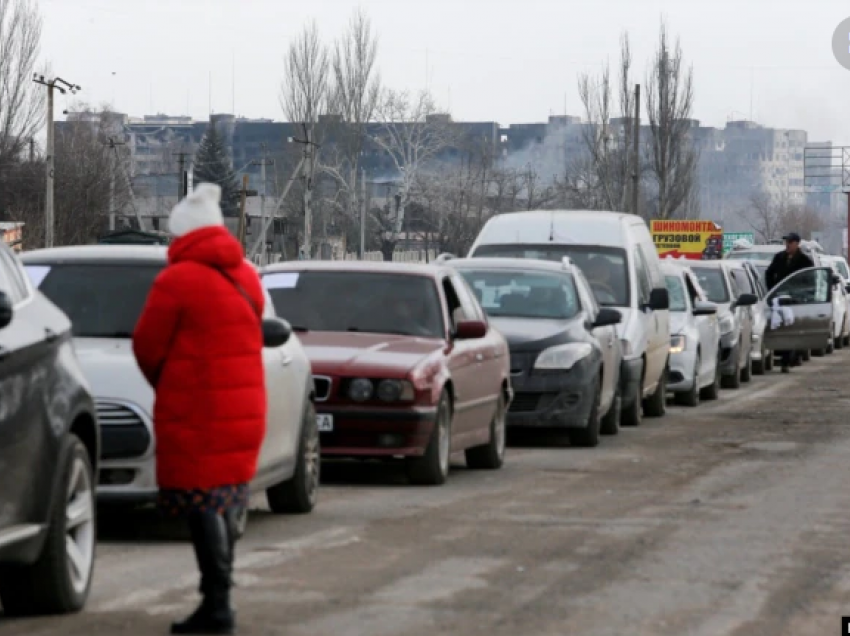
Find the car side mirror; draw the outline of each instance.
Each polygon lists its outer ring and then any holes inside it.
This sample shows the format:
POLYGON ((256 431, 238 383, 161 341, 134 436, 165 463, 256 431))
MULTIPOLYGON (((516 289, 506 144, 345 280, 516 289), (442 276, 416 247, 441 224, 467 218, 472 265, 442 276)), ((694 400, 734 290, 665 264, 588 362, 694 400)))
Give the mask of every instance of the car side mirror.
POLYGON ((13 304, 9 295, 4 292, 0 291, 0 329, 7 327, 12 321, 14 313, 13 304))
POLYGON ((669 310, 669 293, 667 287, 659 287, 651 290, 649 300, 647 307, 652 310, 669 310))
POLYGON ((486 335, 487 329, 486 325, 484 322, 476 320, 461 320, 456 326, 454 335, 455 339, 462 340, 480 339, 486 335))
POLYGON ((839 285, 843 282, 840 276, 836 274, 833 274, 832 279, 832 284, 835 285, 839 285))
POLYGON ((745 293, 740 295, 735 303, 735 307, 743 307, 752 306, 758 303, 758 298, 755 294, 745 293))
POLYGON ((267 348, 274 348, 282 346, 287 343, 291 336, 292 332, 292 328, 288 322, 280 318, 267 318, 263 319, 262 324, 263 346, 267 348))
POLYGON ((849 295, 850 293, 850 283, 849 283, 845 285, 845 290, 849 295))
POLYGON ((693 316, 701 316, 716 315, 717 311, 717 305, 711 302, 703 301, 697 301, 694 303, 693 316))
POLYGON ((622 322, 622 314, 617 310, 612 308, 602 307, 599 311, 594 322, 592 323, 591 328, 596 328, 616 325, 622 322))

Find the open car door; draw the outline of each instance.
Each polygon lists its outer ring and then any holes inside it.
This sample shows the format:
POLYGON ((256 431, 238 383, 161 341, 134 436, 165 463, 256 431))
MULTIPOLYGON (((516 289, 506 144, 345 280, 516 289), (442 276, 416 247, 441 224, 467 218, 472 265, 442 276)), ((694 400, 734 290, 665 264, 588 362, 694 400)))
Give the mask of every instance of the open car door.
POLYGON ((816 267, 796 272, 771 289, 766 298, 768 316, 764 339, 766 349, 774 351, 803 350, 826 348, 832 335, 833 306, 832 301, 834 271, 827 267, 816 267), (780 306, 790 308, 793 314, 793 323, 772 328, 770 312, 775 298, 778 298, 780 306))

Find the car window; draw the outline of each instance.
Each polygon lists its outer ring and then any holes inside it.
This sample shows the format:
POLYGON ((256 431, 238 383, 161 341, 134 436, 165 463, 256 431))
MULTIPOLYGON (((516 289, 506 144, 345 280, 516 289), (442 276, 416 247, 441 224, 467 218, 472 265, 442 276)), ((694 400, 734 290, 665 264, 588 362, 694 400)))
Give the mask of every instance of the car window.
POLYGON ((482 245, 474 251, 473 258, 494 257, 521 258, 561 262, 564 257, 569 257, 574 264, 582 270, 590 286, 599 305, 606 306, 629 307, 631 302, 630 279, 625 249, 590 245, 574 245, 552 244, 536 245, 504 244, 482 245))
POLYGON ((737 286, 739 292, 736 297, 744 293, 754 294, 755 290, 752 286, 749 276, 742 270, 733 269, 730 273, 731 273, 735 286, 737 286))
POLYGON ((20 267, 8 247, 3 244, 0 248, 0 262, 2 262, 5 277, 9 283, 8 292, 10 293, 13 303, 17 303, 23 301, 29 296, 30 292, 23 274, 20 267))
POLYGON ((704 290, 709 301, 716 303, 727 303, 731 301, 729 289, 723 272, 718 268, 711 268, 694 266, 692 269, 698 280, 701 288, 704 290))
POLYGON ((580 304, 586 311, 590 320, 595 320, 599 312, 599 306, 596 301, 592 291, 589 285, 582 275, 578 275, 573 278, 578 292, 580 304))
POLYGON ((43 274, 39 287, 40 291, 62 310, 71 321, 73 334, 78 337, 131 338, 154 280, 163 268, 159 265, 120 265, 109 263, 105 264, 67 264, 50 266, 46 274, 43 266, 32 272, 33 276, 43 274))
POLYGON ((451 278, 454 289, 462 306, 464 315, 470 319, 483 321, 487 321, 476 298, 476 294, 471 290, 462 276, 456 275, 451 278))
POLYGON ((707 301, 707 298, 698 281, 690 272, 685 272, 684 278, 687 291, 693 305, 694 304, 699 301, 707 301))
POLYGON ((445 333, 441 302, 435 283, 430 277, 402 274, 339 270, 335 271, 271 272, 263 274, 263 285, 268 289, 277 315, 289 321, 293 326, 314 331, 379 333, 445 338, 445 333))
POLYGON ((639 303, 642 305, 648 304, 652 288, 650 276, 645 262, 643 254, 639 248, 635 248, 633 253, 635 261, 635 266, 638 280, 639 292, 639 303))
POLYGON ((825 268, 803 270, 793 274, 777 285, 769 297, 769 301, 778 296, 789 296, 791 305, 827 303, 831 301, 831 280, 832 272, 825 268))
POLYGON ((580 308, 572 275, 555 273, 496 269, 487 270, 471 269, 462 269, 460 273, 477 296, 484 310, 492 317, 511 317, 534 318, 567 319, 576 315, 580 308))
POLYGON ((688 311, 688 306, 685 287, 681 276, 667 275, 665 280, 669 296, 669 310, 676 312, 684 312, 688 311))
POLYGON ((263 318, 272 318, 276 317, 276 313, 274 307, 273 301, 267 289, 263 288, 264 301, 263 318))
POLYGON ((850 269, 848 269, 848 265, 842 260, 839 259, 834 262, 839 272, 845 280, 850 280, 850 269))

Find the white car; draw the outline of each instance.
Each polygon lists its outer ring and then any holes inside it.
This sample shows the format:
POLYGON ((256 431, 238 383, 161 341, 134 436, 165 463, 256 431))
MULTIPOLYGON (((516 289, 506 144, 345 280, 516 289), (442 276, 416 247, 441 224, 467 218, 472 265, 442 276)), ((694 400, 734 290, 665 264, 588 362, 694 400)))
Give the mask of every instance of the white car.
MULTIPOLYGON (((33 285, 68 315, 72 323, 76 353, 94 394, 101 431, 101 456, 100 479, 97 492, 99 503, 145 504, 154 500, 157 492, 152 414, 154 394, 137 365, 132 349, 132 334, 153 281, 166 264, 166 248, 157 246, 96 245, 45 249, 26 252, 22 259, 33 285)), ((310 364, 296 336, 291 335, 282 346, 265 348, 263 353, 268 391, 268 415, 266 436, 261 450, 257 475, 251 485, 252 493, 265 489, 272 512, 308 513, 315 506, 319 485, 319 437, 312 400, 313 384, 310 364)), ((273 302, 266 298, 264 318, 275 318, 273 302)))
POLYGON ((709 400, 717 399, 721 383, 720 360, 720 330, 717 315, 718 306, 708 301, 705 293, 700 286, 697 278, 685 262, 664 259, 661 265, 670 297, 670 328, 671 334, 669 367, 667 389, 674 394, 676 403, 686 406, 697 406, 701 398, 709 400))
POLYGON ((768 314, 766 302, 767 290, 763 282, 763 276, 758 265, 764 261, 745 261, 741 264, 748 277, 738 276, 737 281, 743 292, 753 294, 759 299, 751 312, 752 318, 752 351, 751 356, 752 374, 757 375, 762 375, 773 368, 773 352, 767 349, 764 344, 764 333, 767 326, 768 314))
POLYGON ((831 266, 841 279, 834 287, 833 293, 834 313, 836 317, 833 327, 833 345, 835 349, 840 349, 850 344, 850 294, 848 290, 850 270, 844 257, 831 255, 821 256, 824 265, 831 266))

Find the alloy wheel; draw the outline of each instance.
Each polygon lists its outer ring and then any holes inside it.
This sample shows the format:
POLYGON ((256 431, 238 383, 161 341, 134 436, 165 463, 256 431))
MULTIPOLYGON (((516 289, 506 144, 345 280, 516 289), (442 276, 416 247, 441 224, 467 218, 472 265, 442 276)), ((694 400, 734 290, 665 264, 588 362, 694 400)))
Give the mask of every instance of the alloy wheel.
POLYGON ((95 526, 93 492, 90 474, 84 461, 80 458, 74 458, 71 470, 71 476, 68 483, 66 503, 65 546, 70 582, 75 592, 79 594, 86 590, 91 574, 95 548, 95 526))

